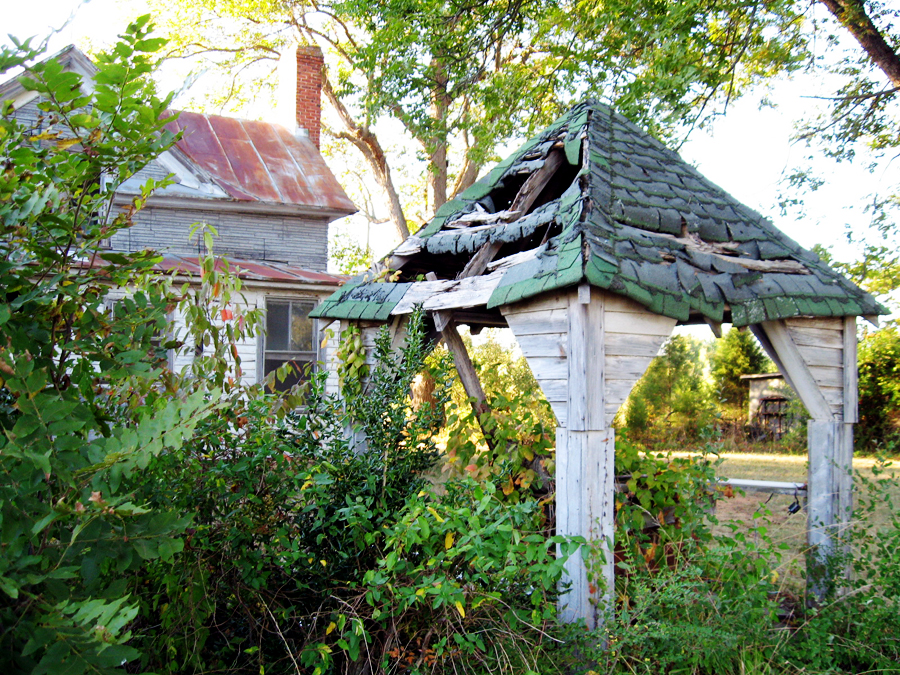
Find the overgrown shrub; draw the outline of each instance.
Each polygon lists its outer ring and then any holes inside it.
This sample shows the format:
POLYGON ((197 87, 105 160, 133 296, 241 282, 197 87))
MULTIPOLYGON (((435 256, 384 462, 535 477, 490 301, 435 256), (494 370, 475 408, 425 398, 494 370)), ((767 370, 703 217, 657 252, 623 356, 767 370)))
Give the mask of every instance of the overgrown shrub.
MULTIPOLYGON (((17 117, 10 100, 0 110, 0 153, 5 167, 0 177, 0 531, 0 665, 8 672, 55 673, 113 673, 138 655, 128 643, 139 602, 126 589, 122 577, 152 558, 171 559, 181 548, 185 519, 176 512, 151 512, 126 488, 130 477, 144 470, 153 456, 180 446, 200 422, 219 406, 202 391, 182 386, 166 375, 152 340, 165 323, 166 307, 179 299, 166 282, 151 283, 148 271, 160 258, 151 252, 121 254, 102 251, 100 242, 127 226, 157 184, 150 180, 132 204, 117 214, 112 211, 114 191, 175 140, 159 117, 169 102, 156 96, 148 77, 162 41, 149 36, 148 16, 131 25, 111 52, 100 56, 92 87, 51 58, 25 70, 23 85, 38 95, 40 118, 34 127, 17 117), (130 289, 126 313, 110 313, 104 304, 108 288, 119 285, 130 289), (101 176, 109 187, 100 191, 101 176)), ((39 55, 25 47, 0 51, 0 74, 25 64, 39 55)))
POLYGON ((542 507, 533 500, 507 505, 493 483, 450 482, 440 497, 429 490, 423 475, 436 461, 434 438, 442 419, 446 390, 437 389, 434 404, 412 405, 410 383, 426 364, 422 314, 413 315, 405 347, 399 356, 391 354, 387 330, 377 338, 376 363, 356 394, 342 400, 323 395, 324 374, 315 375, 305 393, 305 410, 279 419, 277 398, 257 396, 206 422, 181 450, 156 458, 135 490, 157 508, 193 517, 184 552, 172 562, 150 565, 131 578, 132 589, 142 597, 139 644, 145 654, 144 667, 163 672, 239 671, 345 673, 400 670, 418 662, 421 667, 471 671, 489 663, 494 671, 519 672, 495 651, 502 644, 526 660, 529 650, 504 636, 511 634, 537 642, 555 612, 554 600, 562 563, 553 553, 555 542, 538 533, 542 507), (351 444, 345 429, 356 424, 368 440, 364 452, 351 444))

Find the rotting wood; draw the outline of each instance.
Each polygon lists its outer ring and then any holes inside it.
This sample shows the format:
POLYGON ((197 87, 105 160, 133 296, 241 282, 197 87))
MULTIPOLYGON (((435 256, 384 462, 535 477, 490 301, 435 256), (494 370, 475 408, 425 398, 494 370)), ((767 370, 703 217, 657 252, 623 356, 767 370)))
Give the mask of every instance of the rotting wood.
POLYGON ((749 270, 762 272, 811 275, 810 270, 803 264, 793 260, 774 259, 768 260, 761 260, 739 256, 738 244, 708 242, 704 241, 694 233, 685 232, 679 237, 666 233, 641 229, 641 234, 646 236, 662 238, 683 244, 687 249, 710 254, 722 260, 737 264, 749 270))
MULTIPOLYGON (((473 401, 472 405, 476 413, 476 417, 486 443, 493 452, 495 446, 493 437, 482 421, 482 416, 491 411, 476 371, 464 343, 459 334, 451 312, 445 311, 434 311, 432 315, 436 327, 454 358, 454 363, 467 395, 473 401)), ((431 281, 436 280, 436 276, 432 271, 425 276, 431 281)))
POLYGON ((461 272, 457 276, 457 280, 480 275, 486 270, 488 265, 494 258, 502 247, 504 242, 497 241, 485 243, 469 261, 461 272))
POLYGON ((805 266, 798 262, 790 260, 759 260, 715 253, 711 254, 720 259, 737 264, 749 270, 762 272, 791 274, 808 275, 812 274, 805 266))
POLYGON ((843 419, 844 423, 858 423, 858 365, 856 323, 856 317, 848 316, 844 318, 843 351, 843 419))
POLYGON ((494 290, 502 279, 502 271, 486 276, 475 277, 460 280, 455 286, 433 295, 424 301, 423 306, 426 311, 463 309, 486 305, 494 290))
POLYGON ((491 451, 495 450, 495 442, 490 432, 484 425, 482 416, 491 411, 476 371, 464 343, 457 330, 455 322, 450 318, 441 332, 442 337, 454 358, 454 362, 461 381, 468 397, 473 400, 472 404, 485 441, 491 451))
POLYGON ((713 320, 708 317, 704 317, 705 322, 710 328, 717 339, 722 338, 722 323, 713 320))
POLYGON ((564 622, 584 620, 590 630, 596 628, 612 606, 614 575, 613 559, 614 487, 614 430, 607 428, 605 403, 604 294, 585 286, 568 294, 567 406, 568 416, 566 427, 557 430, 557 530, 558 534, 583 536, 602 552, 602 560, 596 561, 589 572, 582 556, 576 553, 567 559, 564 566, 566 579, 571 585, 569 591, 560 598, 560 612, 564 622))
POLYGON ((530 175, 518 193, 510 207, 510 211, 518 211, 524 215, 528 213, 545 188, 565 161, 565 155, 563 149, 554 149, 548 155, 542 167, 530 175))
POLYGON ((469 229, 480 226, 475 223, 480 223, 482 227, 486 225, 494 225, 512 221, 524 214, 514 209, 504 210, 497 212, 489 212, 483 209, 480 205, 476 203, 476 210, 463 215, 453 221, 446 224, 445 228, 454 230, 465 229, 469 229))

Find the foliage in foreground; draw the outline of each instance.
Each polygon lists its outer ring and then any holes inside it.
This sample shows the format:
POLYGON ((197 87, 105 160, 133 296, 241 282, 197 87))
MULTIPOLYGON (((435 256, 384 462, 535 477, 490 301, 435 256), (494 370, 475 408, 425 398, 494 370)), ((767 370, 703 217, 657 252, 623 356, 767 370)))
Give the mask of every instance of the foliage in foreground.
POLYGON ((543 511, 533 499, 512 506, 499 499, 494 483, 448 482, 441 497, 430 491, 421 475, 435 463, 434 434, 442 418, 444 394, 414 409, 408 394, 411 381, 424 368, 422 317, 413 317, 404 351, 393 357, 386 329, 377 340, 377 364, 359 395, 340 401, 322 395, 323 377, 313 378, 304 412, 278 421, 261 398, 243 410, 241 418, 222 416, 207 422, 181 450, 157 457, 150 465, 138 490, 156 509, 193 516, 184 551, 173 561, 153 563, 131 577, 130 586, 142 599, 138 644, 146 654, 143 665, 159 672, 230 670, 277 672, 377 672, 420 666, 424 669, 496 670, 511 651, 527 656, 529 645, 539 643, 555 614, 554 601, 563 559, 554 555, 556 541, 538 533, 543 511), (369 441, 365 453, 351 446, 343 430, 358 423, 369 441))
MULTIPOLYGON (((181 446, 201 420, 217 408, 203 393, 169 379, 160 387, 163 371, 153 339, 165 322, 166 307, 179 301, 167 283, 147 284, 147 271, 159 259, 151 253, 117 254, 100 252, 100 241, 128 225, 154 186, 152 180, 131 206, 117 215, 110 215, 113 191, 173 141, 159 117, 169 101, 157 98, 147 77, 161 41, 149 38, 146 16, 132 25, 112 52, 99 57, 94 89, 82 91, 80 75, 64 72, 54 59, 29 68, 23 84, 40 96, 37 129, 15 117, 11 102, 4 102, 0 122, 0 155, 6 164, 0 182, 0 496, 0 667, 10 672, 58 673, 111 672, 138 654, 128 643, 139 603, 125 588, 122 576, 148 559, 171 559, 182 547, 178 536, 187 523, 180 513, 153 513, 129 493, 127 480, 159 453, 181 446), (110 285, 131 286, 126 312, 111 313, 103 303, 110 285)), ((24 48, 0 52, 0 74, 38 55, 24 48)))

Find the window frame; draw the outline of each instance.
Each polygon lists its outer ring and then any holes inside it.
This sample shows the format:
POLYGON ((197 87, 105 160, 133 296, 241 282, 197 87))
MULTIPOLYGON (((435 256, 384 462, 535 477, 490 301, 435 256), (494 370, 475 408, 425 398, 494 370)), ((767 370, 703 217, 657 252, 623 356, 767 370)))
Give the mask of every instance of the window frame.
MULTIPOLYGON (((294 296, 271 294, 266 294, 263 299, 264 303, 265 328, 258 343, 258 358, 257 379, 258 383, 264 383, 269 372, 267 365, 268 360, 277 360, 282 364, 291 361, 303 365, 309 363, 311 367, 310 374, 318 371, 322 353, 320 327, 319 319, 307 316, 320 303, 320 298, 312 295, 294 296), (287 303, 289 307, 288 322, 288 337, 290 341, 290 328, 294 304, 307 304, 309 308, 306 314, 306 319, 311 322, 311 329, 312 351, 294 350, 269 349, 269 309, 270 303, 287 303), (268 358, 270 354, 276 357, 273 359, 268 358)), ((280 388, 285 384, 276 382, 276 391, 287 391, 280 388)), ((300 383, 306 380, 301 377, 297 377, 300 383)))

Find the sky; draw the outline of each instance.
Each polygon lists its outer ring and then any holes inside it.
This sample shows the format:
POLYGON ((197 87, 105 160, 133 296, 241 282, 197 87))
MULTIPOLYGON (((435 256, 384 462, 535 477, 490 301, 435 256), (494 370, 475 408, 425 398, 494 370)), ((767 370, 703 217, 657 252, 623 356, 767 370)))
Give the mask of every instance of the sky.
MULTIPOLYGON (((727 115, 718 119, 706 130, 695 130, 680 154, 709 179, 741 201, 772 219, 777 226, 807 249, 816 244, 833 247, 836 258, 849 261, 856 253, 847 243, 845 233, 847 225, 860 229, 869 222, 863 208, 873 191, 887 191, 900 183, 900 162, 885 161, 873 175, 856 166, 837 164, 826 158, 817 159, 816 169, 825 180, 823 188, 807 197, 805 216, 780 217, 777 207, 779 187, 789 169, 806 155, 804 147, 790 143, 792 121, 811 112, 816 104, 811 97, 821 90, 821 83, 813 78, 796 77, 791 80, 779 81, 765 94, 779 105, 777 109, 758 107, 758 96, 748 96, 731 105, 727 115)), ((20 38, 32 35, 45 36, 52 29, 60 30, 50 39, 49 50, 53 52, 73 42, 85 50, 113 42, 130 18, 142 13, 142 0, 30 0, 26 2, 7 0, 0 28, 0 41, 10 32, 20 38)), ((368 237, 376 246, 375 255, 385 255, 396 243, 392 225, 373 225, 368 237)), ((349 231, 365 239, 365 228, 350 227, 349 231)))

